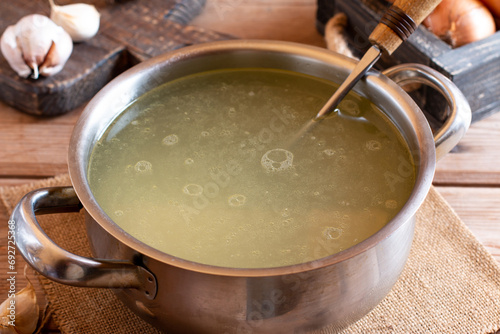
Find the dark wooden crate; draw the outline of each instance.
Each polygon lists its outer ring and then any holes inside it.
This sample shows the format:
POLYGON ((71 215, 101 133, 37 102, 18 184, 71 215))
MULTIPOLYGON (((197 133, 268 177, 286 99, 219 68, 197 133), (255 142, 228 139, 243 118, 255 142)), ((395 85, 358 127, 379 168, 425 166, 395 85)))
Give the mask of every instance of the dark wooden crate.
MULTIPOLYGON (((419 63, 424 64, 441 72, 458 86, 467 98, 472 110, 472 118, 473 122, 486 117, 500 110, 500 31, 488 38, 454 49, 430 32, 421 25, 408 40, 391 56, 383 56, 376 66, 381 69, 402 63, 419 63)), ((390 3, 384 0, 318 0, 317 21, 318 30, 323 32, 325 24, 335 13, 342 12, 346 14, 348 18, 347 36, 350 46, 360 54, 364 53, 369 47, 368 37, 390 3)), ((441 103, 432 89, 427 89, 417 95, 421 106, 428 109, 433 109, 433 115, 438 119, 442 119, 446 116, 441 103)))

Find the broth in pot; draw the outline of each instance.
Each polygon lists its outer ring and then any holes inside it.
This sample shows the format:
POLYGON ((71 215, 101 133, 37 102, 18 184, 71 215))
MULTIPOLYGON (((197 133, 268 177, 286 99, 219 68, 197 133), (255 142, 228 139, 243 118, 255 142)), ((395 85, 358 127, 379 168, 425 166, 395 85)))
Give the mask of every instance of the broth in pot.
POLYGON ((336 111, 313 127, 298 140, 292 140, 304 125, 309 122, 338 86, 328 81, 290 71, 253 68, 210 71, 189 76, 164 84, 139 98, 118 116, 102 136, 92 152, 88 173, 90 188, 98 203, 111 219, 129 234, 148 245, 178 258, 210 265, 237 268, 263 268, 284 266, 307 262, 334 254, 361 242, 379 230, 399 212, 408 199, 415 183, 416 171, 410 152, 400 133, 387 116, 368 100, 352 92, 341 103, 336 111))

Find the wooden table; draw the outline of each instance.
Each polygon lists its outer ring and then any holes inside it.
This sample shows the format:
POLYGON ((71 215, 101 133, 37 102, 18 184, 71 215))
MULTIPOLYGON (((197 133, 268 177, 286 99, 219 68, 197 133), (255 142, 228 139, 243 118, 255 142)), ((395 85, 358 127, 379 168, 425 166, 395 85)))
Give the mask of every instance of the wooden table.
MULTIPOLYGON (((472 125, 465 137, 454 151, 438 162, 434 183, 439 191, 455 210, 465 223, 499 262, 500 260, 500 113, 472 125)), ((83 107, 56 118, 39 118, 22 113, 0 102, 0 186, 16 186, 67 172, 66 158, 69 140, 73 127, 81 112, 83 107)), ((191 23, 195 25, 244 38, 270 39, 294 41, 319 46, 325 46, 322 36, 315 30, 315 16, 316 4, 315 0, 208 0, 205 11, 191 23)), ((0 301, 6 299, 7 257, 6 244, 8 215, 0 209, 0 301)), ((44 296, 39 287, 37 287, 39 302, 42 307, 45 303, 44 296)), ((24 278, 19 275, 17 283, 19 289, 26 285, 24 278)), ((55 326, 48 323, 46 332, 50 332, 55 326)), ((23 262, 18 255, 18 264, 23 262)))

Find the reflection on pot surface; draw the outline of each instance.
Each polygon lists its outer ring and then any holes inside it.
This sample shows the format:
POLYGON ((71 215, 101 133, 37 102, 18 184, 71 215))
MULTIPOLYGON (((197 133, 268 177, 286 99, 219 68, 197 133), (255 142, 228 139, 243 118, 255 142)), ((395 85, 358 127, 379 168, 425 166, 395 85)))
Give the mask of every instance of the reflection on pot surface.
POLYGON ((325 80, 289 71, 252 68, 210 71, 189 76, 161 85, 133 102, 109 127, 94 148, 89 168, 89 182, 94 196, 109 217, 134 237, 164 252, 190 261, 219 266, 238 268, 255 268, 276 267, 307 262, 336 253, 364 240, 381 228, 399 212, 409 197, 415 183, 415 166, 410 152, 398 129, 368 100, 352 93, 340 104, 339 109, 296 141, 290 141, 329 98, 337 86, 325 80))

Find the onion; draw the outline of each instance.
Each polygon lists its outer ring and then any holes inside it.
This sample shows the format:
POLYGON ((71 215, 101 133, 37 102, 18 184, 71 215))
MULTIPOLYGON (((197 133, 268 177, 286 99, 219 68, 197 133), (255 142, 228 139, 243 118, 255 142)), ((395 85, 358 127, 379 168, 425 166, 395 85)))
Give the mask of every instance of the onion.
MULTIPOLYGON (((496 30, 494 18, 488 9, 478 0, 443 0, 428 17, 422 22, 426 27, 437 36, 455 48, 484 38, 494 34, 496 30)), ((499 1, 494 0, 492 2, 499 1)))
POLYGON ((500 1, 498 0, 481 0, 484 5, 492 12, 492 14, 498 18, 500 18, 500 1))

